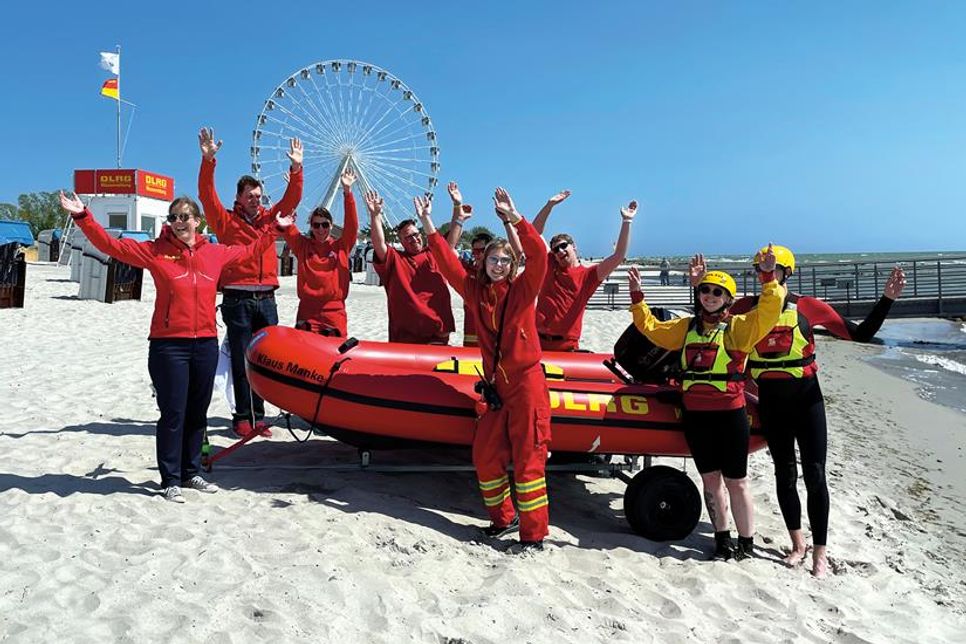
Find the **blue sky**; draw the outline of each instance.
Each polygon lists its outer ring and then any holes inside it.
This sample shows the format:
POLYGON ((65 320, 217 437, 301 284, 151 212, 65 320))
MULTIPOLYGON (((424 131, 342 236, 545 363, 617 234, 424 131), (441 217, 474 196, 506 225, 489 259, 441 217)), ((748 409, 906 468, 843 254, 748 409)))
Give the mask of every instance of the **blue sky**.
MULTIPOLYGON (((322 59, 358 59, 387 68, 411 86, 427 106, 440 136, 442 180, 458 179, 469 202, 484 205, 496 184, 508 187, 523 212, 533 214, 557 189, 570 188, 575 194, 554 213, 548 232, 572 231, 584 255, 608 253, 619 226, 618 205, 635 197, 644 205, 631 244, 631 254, 747 253, 771 239, 803 252, 966 250, 966 3, 600 2, 437 3, 429 2, 280 3, 16 3, 4 9, 7 30, 0 46, 9 96, 0 108, 7 163, 0 179, 0 201, 15 201, 18 193, 69 186, 73 169, 114 165, 114 103, 97 92, 108 74, 98 68, 98 52, 122 45, 123 95, 138 105, 123 163, 175 176, 178 193, 196 193, 197 128, 209 124, 226 143, 219 156, 218 188, 229 199, 236 177, 247 170, 250 133, 257 114, 274 87, 294 71, 322 59)), ((497 226, 486 208, 478 210, 479 223, 497 226)))

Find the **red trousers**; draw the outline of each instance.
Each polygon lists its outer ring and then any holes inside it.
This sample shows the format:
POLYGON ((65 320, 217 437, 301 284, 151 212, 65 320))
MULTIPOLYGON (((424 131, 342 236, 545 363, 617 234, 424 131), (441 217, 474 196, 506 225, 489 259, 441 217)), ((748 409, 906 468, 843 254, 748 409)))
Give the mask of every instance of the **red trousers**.
POLYGON ((347 317, 343 302, 329 302, 321 304, 307 300, 300 300, 296 323, 296 327, 305 329, 317 333, 327 328, 337 329, 340 337, 347 337, 347 317))
POLYGON ((508 384, 498 377, 497 390, 503 400, 503 408, 485 412, 478 421, 472 449, 474 462, 485 506, 494 525, 507 526, 515 514, 507 468, 512 461, 514 468, 514 485, 520 520, 520 541, 541 541, 548 533, 548 500, 545 479, 545 467, 551 434, 550 423, 549 392, 542 369, 538 367, 522 374, 510 375, 508 384))

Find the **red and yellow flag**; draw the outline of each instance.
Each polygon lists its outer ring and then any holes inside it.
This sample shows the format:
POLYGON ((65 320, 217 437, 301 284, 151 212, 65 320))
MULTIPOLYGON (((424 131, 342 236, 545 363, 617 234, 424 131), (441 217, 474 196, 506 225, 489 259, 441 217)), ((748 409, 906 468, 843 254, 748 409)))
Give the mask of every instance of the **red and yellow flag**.
POLYGON ((119 100, 118 78, 113 78, 104 82, 102 86, 101 93, 104 96, 111 98, 115 100, 119 100))

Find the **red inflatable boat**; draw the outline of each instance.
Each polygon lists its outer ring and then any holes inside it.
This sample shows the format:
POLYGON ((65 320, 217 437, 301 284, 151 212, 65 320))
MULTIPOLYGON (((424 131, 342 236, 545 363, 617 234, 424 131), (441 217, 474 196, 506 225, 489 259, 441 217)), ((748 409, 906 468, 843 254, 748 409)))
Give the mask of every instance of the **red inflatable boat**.
MULTIPOLYGON (((479 350, 471 348, 344 341, 286 327, 268 327, 254 337, 246 353, 248 378, 254 391, 264 399, 316 425, 340 440, 366 447, 387 446, 386 439, 458 445, 471 445, 479 396, 473 389, 481 370, 479 350)), ((680 421, 679 395, 674 386, 623 383, 602 363, 607 357, 599 353, 544 353, 544 369, 548 379, 552 417, 552 451, 632 455, 689 456, 680 421)), ((758 426, 753 397, 749 406, 754 434, 758 426)), ((760 436, 753 435, 751 449, 760 449, 764 443, 760 436)))

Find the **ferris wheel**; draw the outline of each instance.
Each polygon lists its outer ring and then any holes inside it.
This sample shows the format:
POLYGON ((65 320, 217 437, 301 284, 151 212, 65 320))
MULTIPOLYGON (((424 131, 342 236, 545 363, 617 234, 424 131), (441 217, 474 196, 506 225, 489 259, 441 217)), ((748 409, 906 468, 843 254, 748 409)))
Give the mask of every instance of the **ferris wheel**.
POLYGON ((279 200, 285 189, 290 162, 286 155, 291 137, 301 138, 304 150, 304 186, 302 204, 310 209, 320 205, 332 211, 342 172, 349 167, 355 172, 362 191, 377 190, 384 200, 384 220, 391 225, 410 216, 413 195, 432 196, 440 166, 436 131, 426 108, 406 84, 386 70, 364 62, 345 60, 330 60, 316 63, 296 71, 277 86, 257 117, 251 144, 252 173, 263 182, 265 196, 270 200, 279 200))

